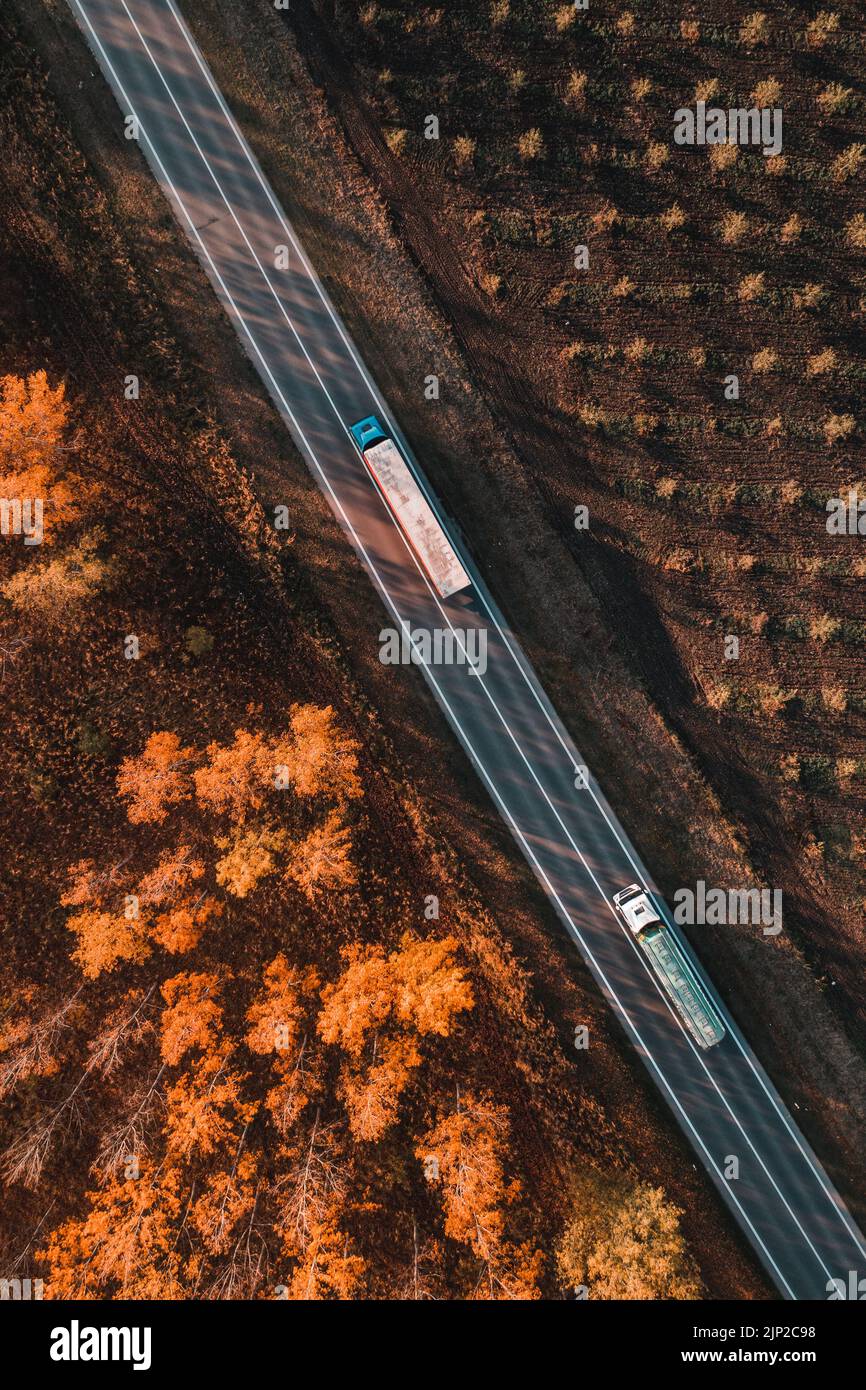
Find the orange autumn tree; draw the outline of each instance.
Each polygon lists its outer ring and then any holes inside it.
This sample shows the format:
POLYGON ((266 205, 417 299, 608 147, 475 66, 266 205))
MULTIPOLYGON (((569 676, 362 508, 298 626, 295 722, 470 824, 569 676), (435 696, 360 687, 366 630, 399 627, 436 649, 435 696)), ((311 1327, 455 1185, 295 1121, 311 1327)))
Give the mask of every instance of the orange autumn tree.
POLYGON ((194 948, 209 920, 220 915, 223 904, 196 885, 205 873, 203 861, 194 858, 190 846, 182 845, 162 856, 155 867, 136 884, 127 872, 100 873, 92 860, 81 861, 69 870, 70 884, 60 900, 63 906, 80 908, 66 920, 77 941, 74 956, 86 977, 93 978, 125 961, 140 963, 150 955, 155 943, 173 954, 194 948))
POLYGON ((123 878, 118 870, 99 872, 93 860, 81 860, 69 869, 69 886, 60 899, 62 906, 79 908, 67 920, 67 925, 76 937, 76 945, 73 955, 85 976, 89 979, 114 968, 122 961, 141 962, 148 956, 150 948, 137 913, 129 910, 123 898, 123 878))
POLYGON ((161 993, 166 1005, 162 1015, 160 1045, 161 1056, 168 1065, 176 1066, 191 1048, 197 1048, 204 1052, 211 1050, 217 1042, 222 1015, 217 999, 220 984, 214 973, 181 973, 162 984, 161 993))
POLYGON ((101 1189, 87 1193, 89 1209, 84 1218, 67 1220, 51 1233, 38 1256, 48 1266, 50 1295, 55 1299, 103 1298, 107 1297, 174 1300, 185 1297, 181 1256, 178 1250, 176 1222, 183 1208, 181 1177, 176 1169, 162 1166, 158 1173, 150 1164, 136 1179, 113 1175, 101 1189))
POLYGON ((519 1299, 539 1297, 538 1281, 542 1270, 542 1255, 527 1245, 506 1241, 506 1212, 520 1195, 520 1183, 505 1176, 510 1125, 507 1110, 487 1099, 459 1093, 454 1111, 443 1114, 415 1148, 428 1182, 440 1189, 443 1207, 445 1235, 468 1246, 482 1263, 483 1278, 479 1282, 479 1295, 492 1298, 519 1299))
POLYGON ((262 1182, 257 1157, 244 1145, 258 1106, 244 1096, 249 1077, 234 1061, 234 1046, 224 1033, 220 978, 213 972, 183 972, 162 983, 164 1005, 159 1022, 159 1048, 162 1065, 149 1087, 154 1092, 168 1071, 154 1115, 163 1118, 138 1149, 118 1148, 114 1163, 103 1169, 104 1186, 87 1194, 88 1210, 82 1218, 64 1222, 50 1237, 41 1257, 48 1262, 51 1293, 56 1297, 111 1297, 184 1298, 206 1278, 205 1292, 250 1295, 259 1286, 261 1271, 250 1267, 246 1256, 255 1233, 250 1227, 256 1194, 262 1182))
POLYGON ((345 970, 337 982, 324 988, 317 1031, 326 1042, 339 1045, 347 1055, 340 1082, 354 1137, 367 1140, 379 1139, 396 1119, 398 1102, 423 1058, 419 1040, 430 1035, 449 1037, 459 1015, 474 1006, 472 991, 461 967, 455 961, 457 941, 449 937, 438 940, 417 940, 408 934, 402 937, 399 948, 386 956, 381 947, 348 947, 344 952, 345 970))
POLYGON ((146 916, 148 933, 152 940, 171 954, 185 953, 196 946, 208 922, 222 915, 223 905, 200 885, 206 871, 204 861, 194 856, 191 846, 182 844, 164 853, 155 867, 140 880, 133 898, 146 916))
POLYGON ((217 865, 217 880, 232 896, 245 897, 263 880, 279 872, 312 900, 321 892, 351 887, 357 878, 351 856, 351 833, 344 819, 348 803, 361 797, 356 744, 339 729, 332 708, 294 705, 290 712, 288 731, 269 739, 239 728, 231 744, 209 744, 205 763, 195 771, 196 796, 201 806, 230 822, 228 832, 217 836, 215 843, 224 852, 217 865), (310 827, 302 810, 314 803, 327 806, 323 819, 310 827), (294 793, 297 825, 285 822, 285 793, 294 793))
POLYGON ((68 463, 78 444, 68 433, 68 407, 62 382, 52 388, 43 370, 25 377, 7 376, 0 379, 0 508, 3 514, 0 538, 9 544, 5 559, 18 559, 14 572, 0 582, 0 596, 35 628, 48 629, 69 626, 75 612, 114 576, 114 563, 100 552, 107 537, 102 530, 79 531, 63 549, 55 544, 83 514, 100 489, 73 470, 68 463))
POLYGON ((348 1299, 360 1292, 366 1271, 365 1261, 354 1249, 345 1228, 345 1219, 349 1184, 347 1157, 341 1149, 341 1137, 336 1126, 323 1124, 318 1110, 305 1137, 283 1147, 281 1156, 286 1162, 285 1170, 275 1185, 274 1194, 280 1212, 277 1227, 282 1237, 284 1253, 292 1263, 292 1273, 286 1284, 288 1296, 295 1300, 348 1299))
POLYGON ((218 888, 230 897, 245 899, 267 879, 297 888, 312 902, 326 891, 346 890, 356 882, 351 830, 345 819, 348 804, 361 796, 356 743, 339 729, 332 708, 294 705, 290 711, 287 728, 273 736, 239 729, 228 744, 210 743, 203 752, 183 743, 177 733, 165 730, 151 734, 140 753, 123 759, 116 780, 131 825, 164 827, 171 840, 137 882, 130 869, 106 875, 89 859, 70 868, 70 883, 60 902, 77 910, 66 923, 77 939, 74 955, 84 974, 91 979, 126 962, 141 963, 158 947, 174 955, 194 950, 207 926, 224 912, 218 888))
POLYGON ((92 492, 77 475, 71 474, 66 465, 69 408, 65 398, 65 385, 50 386, 45 370, 39 370, 24 378, 10 375, 0 378, 0 497, 7 499, 40 499, 43 506, 44 540, 50 544, 59 529, 77 517, 84 494, 92 492))
POLYGON ((121 765, 117 779, 117 785, 120 795, 128 800, 127 817, 132 824, 163 823, 168 817, 169 809, 188 800, 191 794, 191 765, 196 753, 193 748, 183 748, 177 735, 171 732, 163 731, 151 735, 140 755, 126 758, 121 765))
POLYGON ((185 1069, 166 1090, 166 1120, 164 1128, 167 1154, 173 1162, 210 1156, 234 1140, 250 1122, 258 1106, 243 1099, 246 1074, 232 1065, 234 1047, 223 1031, 223 1011, 218 999, 220 982, 213 973, 182 972, 164 983, 161 990, 165 1003, 161 1021, 160 1043, 162 1059, 173 1068, 185 1061, 185 1069))
POLYGON ((279 953, 263 973, 263 991, 245 1014, 250 1026, 246 1035, 247 1044, 254 1053, 271 1057, 276 1083, 266 1094, 265 1104, 279 1133, 285 1135, 321 1087, 321 1066, 318 1058, 312 1055, 309 1044, 311 1004, 320 985, 315 970, 303 970, 290 966, 284 954, 279 953))

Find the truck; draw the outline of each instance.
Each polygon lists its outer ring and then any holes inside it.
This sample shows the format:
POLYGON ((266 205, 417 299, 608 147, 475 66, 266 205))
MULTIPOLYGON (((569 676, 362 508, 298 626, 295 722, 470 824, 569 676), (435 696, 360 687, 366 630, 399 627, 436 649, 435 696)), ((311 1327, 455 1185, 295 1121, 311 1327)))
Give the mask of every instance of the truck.
POLYGON ((396 443, 386 432, 376 416, 370 416, 349 427, 369 473, 426 575, 440 596, 446 598, 470 586, 471 580, 396 443))
POLYGON ((648 893, 637 884, 632 884, 613 896, 614 906, 649 960, 656 975, 685 1025, 690 1035, 703 1050, 713 1047, 725 1036, 725 1027, 718 1013, 673 933, 668 930, 652 903, 648 893))

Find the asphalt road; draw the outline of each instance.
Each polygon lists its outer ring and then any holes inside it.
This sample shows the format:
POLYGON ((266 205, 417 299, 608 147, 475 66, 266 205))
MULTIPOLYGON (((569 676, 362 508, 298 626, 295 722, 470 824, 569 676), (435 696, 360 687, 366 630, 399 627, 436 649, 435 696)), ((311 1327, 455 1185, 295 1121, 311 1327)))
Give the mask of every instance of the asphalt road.
POLYGON ((425 667, 426 677, 460 742, 710 1176, 780 1291, 788 1299, 826 1299, 828 1280, 866 1274, 866 1243, 767 1077, 694 960, 727 1025, 727 1037, 707 1052, 694 1045, 610 902, 614 893, 635 881, 655 887, 593 778, 585 789, 575 788, 575 768, 585 764, 555 713, 465 550, 455 541, 474 587, 443 602, 432 590, 363 467, 348 426, 374 412, 403 445, 434 507, 442 514, 417 464, 308 262, 287 219, 243 139, 173 0, 67 0, 125 116, 137 117, 139 143, 274 402, 383 599, 383 627, 485 629, 488 661, 484 675, 458 664, 425 667), (278 246, 289 247, 289 269, 276 269, 278 246), (739 1160, 739 1177, 726 1177, 731 1155, 739 1160))

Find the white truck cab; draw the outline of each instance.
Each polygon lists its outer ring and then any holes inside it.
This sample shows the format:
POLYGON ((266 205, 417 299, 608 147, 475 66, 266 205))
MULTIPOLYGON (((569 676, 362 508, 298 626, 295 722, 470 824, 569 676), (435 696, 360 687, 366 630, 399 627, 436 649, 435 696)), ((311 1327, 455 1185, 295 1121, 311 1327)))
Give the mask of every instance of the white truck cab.
POLYGON ((654 909, 647 893, 638 884, 633 884, 614 895, 613 901, 617 910, 623 917, 634 934, 638 935, 646 928, 661 920, 659 915, 654 909))

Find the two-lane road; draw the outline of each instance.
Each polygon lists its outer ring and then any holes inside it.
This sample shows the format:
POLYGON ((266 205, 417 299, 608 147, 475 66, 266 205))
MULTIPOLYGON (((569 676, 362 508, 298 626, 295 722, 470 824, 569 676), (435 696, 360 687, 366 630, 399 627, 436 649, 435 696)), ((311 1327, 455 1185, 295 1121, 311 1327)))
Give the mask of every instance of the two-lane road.
POLYGON ((122 118, 135 117, 141 149, 170 201, 261 378, 383 599, 388 625, 427 629, 485 629, 488 665, 482 675, 461 664, 425 666, 426 677, 463 747, 712 1179, 783 1296, 826 1299, 828 1280, 866 1273, 866 1243, 761 1067, 707 982, 729 1032, 719 1046, 703 1052, 686 1032, 611 903, 613 893, 635 881, 654 887, 593 778, 583 790, 575 786, 575 769, 585 764, 552 708, 470 559, 461 553, 474 587, 443 602, 431 588, 363 466, 348 427, 374 412, 413 457, 327 297, 186 28, 175 0, 67 0, 116 98, 122 118), (738 1177, 729 1177, 731 1157, 738 1159, 738 1177), (288 247, 288 269, 282 269, 281 247, 288 247))

